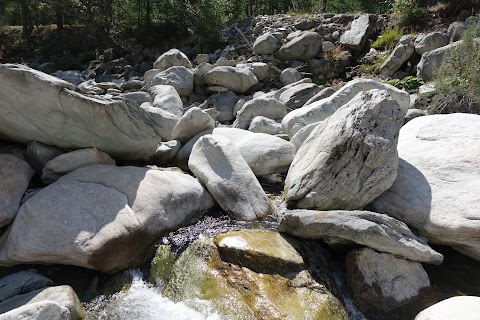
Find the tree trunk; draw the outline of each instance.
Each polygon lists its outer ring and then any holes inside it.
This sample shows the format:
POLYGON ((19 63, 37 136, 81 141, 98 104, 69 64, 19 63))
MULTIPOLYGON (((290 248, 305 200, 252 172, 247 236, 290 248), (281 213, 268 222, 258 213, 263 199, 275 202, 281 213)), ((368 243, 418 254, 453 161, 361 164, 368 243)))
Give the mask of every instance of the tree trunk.
POLYGON ((24 38, 29 38, 33 30, 33 23, 31 18, 30 9, 28 5, 28 0, 21 0, 22 18, 23 29, 23 33, 22 34, 24 38))

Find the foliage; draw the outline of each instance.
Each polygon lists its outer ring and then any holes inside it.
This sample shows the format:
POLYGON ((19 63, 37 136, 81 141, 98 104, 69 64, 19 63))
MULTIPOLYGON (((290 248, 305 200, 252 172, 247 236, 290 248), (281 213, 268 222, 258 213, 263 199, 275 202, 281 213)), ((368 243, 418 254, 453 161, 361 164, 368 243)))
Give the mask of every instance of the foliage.
POLYGON ((411 30, 418 30, 426 26, 427 22, 427 14, 428 12, 426 8, 420 6, 420 0, 396 0, 393 6, 393 10, 398 20, 399 26, 406 29, 411 30))
POLYGON ((382 33, 371 45, 372 48, 382 50, 392 50, 396 45, 399 41, 403 34, 402 30, 397 27, 392 28, 384 30, 382 33))
POLYGON ((413 92, 417 91, 420 86, 424 84, 424 81, 420 78, 413 76, 408 76, 402 79, 390 79, 384 80, 384 82, 409 92, 413 92))
POLYGON ((445 58, 443 63, 436 73, 436 85, 440 93, 449 94, 454 94, 474 102, 480 103, 480 44, 473 39, 480 36, 480 24, 478 24, 480 17, 472 17, 467 20, 469 26, 464 32, 462 36, 463 42, 451 50, 450 54, 445 58))
POLYGON ((378 71, 380 66, 385 62, 389 55, 389 51, 385 53, 380 55, 374 60, 372 61, 366 61, 361 64, 359 68, 361 73, 363 74, 370 75, 376 74, 378 71))

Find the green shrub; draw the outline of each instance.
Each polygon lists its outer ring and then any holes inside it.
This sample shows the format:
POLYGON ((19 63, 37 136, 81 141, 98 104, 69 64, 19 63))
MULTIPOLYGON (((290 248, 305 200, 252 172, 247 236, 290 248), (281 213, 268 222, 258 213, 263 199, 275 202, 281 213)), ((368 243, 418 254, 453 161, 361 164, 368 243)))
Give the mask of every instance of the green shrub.
POLYGON ((382 81, 384 82, 394 86, 400 89, 402 89, 408 92, 416 92, 420 86, 424 84, 424 81, 420 78, 413 76, 408 76, 402 79, 389 79, 382 81))
POLYGON ((386 60, 390 54, 389 52, 377 56, 379 57, 374 61, 369 61, 362 63, 359 67, 359 69, 360 73, 368 75, 378 74, 379 68, 386 60))
POLYGON ((399 26, 402 28, 410 30, 418 30, 423 28, 427 25, 428 12, 426 8, 420 7, 419 0, 396 0, 393 9, 395 16, 397 17, 399 26))
POLYGON ((455 101, 465 103, 469 101, 473 103, 480 103, 480 45, 473 39, 480 36, 480 30, 479 17, 472 17, 466 21, 469 25, 462 35, 463 42, 459 45, 451 50, 450 54, 446 56, 443 63, 437 71, 436 76, 436 86, 439 92, 448 95, 457 95, 457 99, 450 98, 455 101))
POLYGON ((396 45, 399 41, 402 36, 403 36, 403 32, 397 27, 394 28, 385 30, 382 33, 371 45, 372 48, 382 50, 392 50, 396 45))

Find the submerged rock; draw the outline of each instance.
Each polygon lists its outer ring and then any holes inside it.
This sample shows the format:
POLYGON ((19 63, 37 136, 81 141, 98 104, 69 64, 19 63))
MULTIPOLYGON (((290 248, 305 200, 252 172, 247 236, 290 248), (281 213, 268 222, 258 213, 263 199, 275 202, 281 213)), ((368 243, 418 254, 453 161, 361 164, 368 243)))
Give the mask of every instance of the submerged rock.
POLYGON ((210 238, 198 240, 191 244, 174 265, 172 276, 165 289, 164 295, 176 301, 185 301, 187 304, 195 299, 209 300, 220 315, 229 319, 276 319, 280 318, 297 319, 347 319, 346 313, 341 303, 321 284, 315 281, 307 270, 299 270, 301 258, 281 238, 271 231, 252 231, 241 233, 226 234, 215 239, 210 238), (257 272, 244 266, 222 260, 223 254, 231 258, 237 257, 248 263, 262 262, 254 265, 260 269, 265 266, 270 271, 275 263, 283 263, 284 268, 289 265, 287 273, 257 272), (238 246, 239 237, 242 238, 248 245, 238 246), (268 242, 263 249, 256 245, 264 243, 268 238, 268 242), (215 243, 219 243, 221 250, 215 243), (253 255, 251 259, 249 253, 253 255))

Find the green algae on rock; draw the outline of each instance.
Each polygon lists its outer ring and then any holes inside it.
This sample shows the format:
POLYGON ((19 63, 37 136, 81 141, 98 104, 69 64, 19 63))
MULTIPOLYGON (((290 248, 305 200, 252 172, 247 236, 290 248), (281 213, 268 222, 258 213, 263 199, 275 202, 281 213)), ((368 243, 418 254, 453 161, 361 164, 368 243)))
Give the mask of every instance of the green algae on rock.
POLYGON ((170 275, 172 271, 173 266, 175 262, 176 258, 175 254, 171 251, 169 245, 160 245, 157 249, 154 257, 151 262, 150 266, 149 277, 149 282, 155 285, 159 285, 166 284, 170 275))

